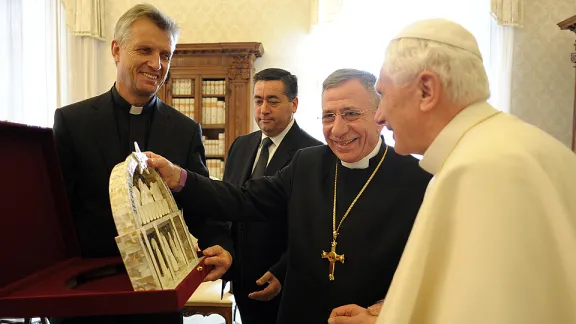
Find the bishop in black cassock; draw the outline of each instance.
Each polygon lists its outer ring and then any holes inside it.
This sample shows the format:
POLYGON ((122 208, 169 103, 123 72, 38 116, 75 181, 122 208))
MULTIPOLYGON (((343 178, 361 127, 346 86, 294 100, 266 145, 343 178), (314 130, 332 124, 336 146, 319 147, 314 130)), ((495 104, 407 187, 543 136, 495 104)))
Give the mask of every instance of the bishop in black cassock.
POLYGON ((303 149, 295 155, 290 165, 273 176, 250 180, 242 187, 219 181, 214 181, 192 172, 188 172, 185 188, 181 192, 184 210, 193 211, 195 217, 204 217, 235 221, 260 220, 278 218, 286 220, 289 232, 287 273, 283 287, 284 291, 277 323, 326 323, 332 309, 347 304, 356 304, 367 307, 384 298, 411 230, 416 215, 431 176, 419 168, 417 160, 410 156, 400 156, 381 139, 369 158, 369 167, 364 169, 349 169, 344 167, 327 145, 303 149), (322 251, 330 252, 332 239, 335 167, 338 163, 338 172, 336 208, 336 225, 351 204, 386 152, 385 157, 379 169, 342 224, 337 240, 336 253, 345 256, 345 263, 335 262, 333 282, 329 278, 329 260, 322 257, 322 251))

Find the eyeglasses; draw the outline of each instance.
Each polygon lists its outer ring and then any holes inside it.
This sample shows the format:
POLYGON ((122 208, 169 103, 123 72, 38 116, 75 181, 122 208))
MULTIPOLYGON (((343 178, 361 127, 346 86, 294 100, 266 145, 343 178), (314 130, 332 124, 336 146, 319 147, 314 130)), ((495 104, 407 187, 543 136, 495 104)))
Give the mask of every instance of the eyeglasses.
POLYGON ((321 119, 323 124, 330 124, 334 122, 336 118, 337 115, 341 116, 346 122, 352 122, 356 121, 361 118, 363 114, 370 110, 366 110, 362 111, 356 110, 346 110, 345 112, 339 113, 329 112, 331 113, 323 113, 321 119))

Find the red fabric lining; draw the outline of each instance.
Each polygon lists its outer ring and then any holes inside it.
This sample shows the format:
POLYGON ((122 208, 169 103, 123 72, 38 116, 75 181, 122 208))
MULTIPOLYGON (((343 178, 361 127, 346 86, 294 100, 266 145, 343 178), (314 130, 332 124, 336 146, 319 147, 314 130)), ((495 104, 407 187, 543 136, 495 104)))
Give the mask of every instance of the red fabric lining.
POLYGON ((0 317, 74 316, 125 314, 175 312, 181 310, 185 303, 200 284, 208 272, 202 261, 197 267, 202 265, 203 271, 193 270, 175 290, 133 291, 127 274, 123 272, 91 281, 71 289, 66 286, 68 280, 85 271, 101 267, 105 265, 117 264, 122 262, 120 258, 86 259, 77 258, 66 262, 65 267, 45 271, 34 276, 27 278, 16 287, 0 298, 0 317))
POLYGON ((0 238, 0 259, 8 265, 1 268, 0 287, 41 270, 65 259, 79 255, 70 212, 66 198, 62 177, 56 155, 51 129, 4 123, 0 123, 0 167, 3 177, 3 184, 0 188, 0 227, 2 231, 0 238))
POLYGON ((87 271, 109 265, 122 264, 121 258, 81 259, 54 144, 52 129, 0 122, 0 167, 3 183, 0 187, 0 261, 0 317, 77 316, 172 312, 180 310, 209 271, 203 265, 203 271, 193 270, 175 290, 133 291, 127 274, 123 272, 92 280, 72 288, 67 287, 69 280, 87 271))

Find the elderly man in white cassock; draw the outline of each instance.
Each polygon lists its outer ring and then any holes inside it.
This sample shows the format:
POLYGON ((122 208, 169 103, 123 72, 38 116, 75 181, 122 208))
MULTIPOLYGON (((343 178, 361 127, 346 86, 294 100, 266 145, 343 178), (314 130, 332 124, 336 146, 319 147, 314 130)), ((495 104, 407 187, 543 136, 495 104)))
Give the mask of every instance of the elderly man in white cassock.
MULTIPOLYGON (((382 98, 375 119, 394 131, 397 152, 401 154, 422 153, 421 167, 433 175, 409 239, 377 320, 377 324, 509 324, 576 323, 576 155, 548 134, 508 114, 499 111, 488 104, 489 85, 475 37, 460 25, 446 20, 435 19, 420 21, 404 29, 389 45, 377 86, 382 98)), ((331 323, 374 323, 376 317, 360 307, 350 305, 334 310, 331 323)))

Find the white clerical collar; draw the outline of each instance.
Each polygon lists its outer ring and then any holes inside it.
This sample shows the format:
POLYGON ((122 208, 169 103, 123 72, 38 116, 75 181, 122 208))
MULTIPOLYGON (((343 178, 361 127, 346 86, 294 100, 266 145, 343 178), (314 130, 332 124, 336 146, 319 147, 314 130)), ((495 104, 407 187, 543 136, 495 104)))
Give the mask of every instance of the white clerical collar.
POLYGON ((139 107, 132 105, 130 109, 129 113, 133 115, 140 115, 142 113, 143 109, 143 107, 139 107))
MULTIPOLYGON (((295 121, 293 117, 292 117, 291 121, 283 131, 277 135, 273 137, 270 137, 273 143, 277 147, 279 146, 284 138, 288 132, 292 127, 295 121)), ((261 144, 264 138, 268 137, 262 132, 261 144)))
POLYGON ((380 150, 382 142, 382 139, 379 135, 379 140, 377 144, 370 154, 369 154, 360 160, 356 162, 349 163, 341 160, 341 164, 345 167, 351 169, 365 169, 369 167, 369 160, 373 157, 377 155, 380 150))
POLYGON ((444 161, 455 147, 463 135, 476 123, 498 112, 498 111, 485 101, 481 101, 473 104, 465 108, 454 117, 441 131, 424 154, 422 159, 419 163, 422 168, 428 172, 434 175, 439 171, 444 161))

